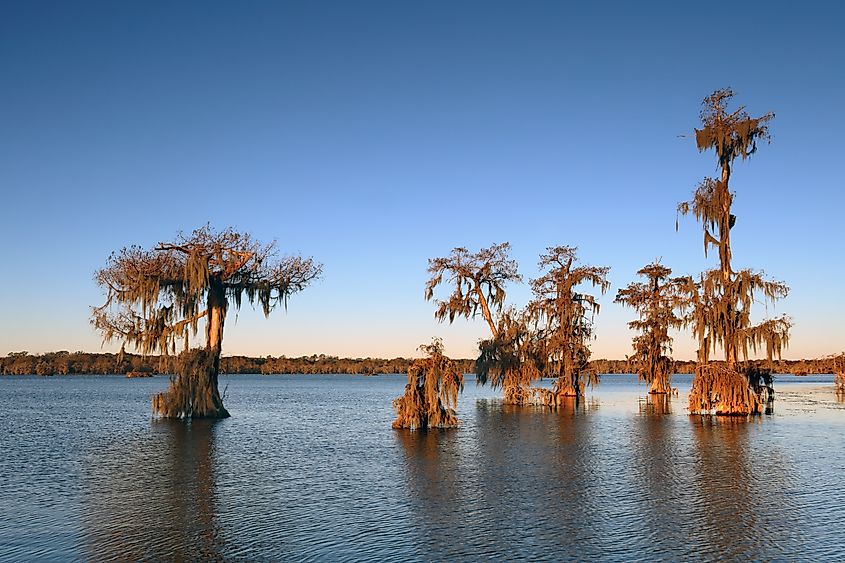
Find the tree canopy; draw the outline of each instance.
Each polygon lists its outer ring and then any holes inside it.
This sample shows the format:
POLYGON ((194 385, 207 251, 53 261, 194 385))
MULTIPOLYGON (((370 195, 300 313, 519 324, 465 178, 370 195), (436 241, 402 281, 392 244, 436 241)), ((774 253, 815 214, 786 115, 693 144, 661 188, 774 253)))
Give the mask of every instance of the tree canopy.
POLYGON ((259 306, 266 316, 278 305, 285 305, 292 294, 302 290, 320 274, 321 266, 311 259, 294 256, 276 258, 275 243, 263 244, 253 239, 250 234, 237 232, 230 228, 217 233, 207 224, 188 235, 180 234, 174 242, 160 243, 148 251, 136 245, 124 248, 109 257, 107 266, 95 273, 95 280, 106 292, 106 303, 93 309, 92 324, 103 333, 104 339, 124 341, 144 353, 165 352, 175 353, 177 343, 198 332, 199 321, 209 318, 208 297, 213 290, 224 297, 226 307, 231 304, 240 309, 244 295, 250 304, 259 306))
POLYGON ((684 320, 678 313, 687 307, 684 290, 687 280, 683 278, 671 278, 672 270, 656 261, 640 269, 637 273, 644 281, 631 283, 626 287, 618 291, 615 302, 632 308, 638 313, 639 318, 629 322, 628 326, 639 333, 633 340, 634 354, 630 357, 631 363, 641 380, 649 384, 649 394, 664 394, 669 392, 671 388, 670 380, 673 366, 671 357, 672 349, 672 339, 669 334, 669 329, 681 329, 684 325, 684 320))
POLYGON ((197 336, 201 320, 205 322, 206 344, 203 354, 186 356, 183 368, 172 383, 169 392, 156 397, 154 403, 161 414, 174 417, 227 416, 217 389, 217 381, 225 317, 230 304, 239 309, 245 296, 249 303, 260 308, 266 316, 278 305, 286 305, 291 295, 304 289, 320 274, 321 267, 310 258, 276 256, 275 243, 262 244, 249 235, 230 228, 217 232, 207 224, 188 235, 179 234, 174 242, 163 242, 148 250, 135 245, 111 254, 106 267, 95 273, 95 280, 106 292, 105 304, 92 310, 92 324, 101 331, 105 341, 119 340, 146 354, 158 351, 175 355, 178 343, 182 342, 187 355, 191 336, 197 336))
POLYGON ((441 321, 447 318, 451 324, 457 317, 472 318, 481 312, 493 335, 497 335, 498 327, 493 315, 501 312, 504 306, 506 294, 504 286, 508 282, 520 282, 522 278, 518 271, 517 262, 507 257, 511 246, 507 242, 480 249, 475 254, 462 247, 454 248, 448 257, 430 259, 428 271, 430 276, 425 288, 425 300, 434 300, 437 307, 434 317, 441 321), (444 282, 444 277, 448 285, 454 285, 453 293, 445 300, 439 300, 434 297, 434 290, 444 282))
MULTIPOLYGON (((705 178, 695 191, 691 200, 678 205, 679 215, 693 214, 703 227, 705 256, 710 246, 718 247, 720 268, 703 272, 697 282, 690 281, 686 285, 690 306, 690 313, 687 319, 699 339, 699 367, 690 396, 690 411, 695 412, 709 412, 713 410, 721 414, 747 414, 761 412, 764 402, 761 397, 760 372, 756 369, 739 370, 739 353, 747 360, 749 353, 765 347, 769 359, 779 355, 788 342, 791 323, 786 316, 766 320, 756 325, 752 324, 751 307, 757 298, 772 302, 787 296, 788 288, 784 283, 765 279, 762 274, 748 269, 733 271, 731 248, 731 229, 736 225, 736 217, 730 212, 734 197, 729 184, 735 158, 746 159, 756 152, 760 140, 770 140, 768 125, 775 115, 771 113, 755 118, 749 117, 743 106, 729 113, 727 105, 734 93, 729 89, 721 89, 705 98, 700 116, 703 128, 694 130, 699 151, 713 150, 722 173, 719 179, 705 178), (709 364, 709 353, 720 348, 724 350, 726 366, 714 367, 709 364)), ((772 398, 771 387, 767 385, 769 393, 765 402, 772 398)))
POLYGON ((538 267, 546 273, 530 282, 535 297, 528 306, 532 319, 541 327, 546 362, 545 375, 557 378, 553 391, 554 397, 578 397, 582 395, 586 384, 598 383, 598 375, 589 368, 590 351, 589 343, 593 336, 593 318, 601 310, 595 295, 582 291, 579 286, 588 285, 597 288, 603 295, 611 285, 607 279, 609 267, 577 264, 577 248, 569 246, 549 247, 540 258, 538 267))

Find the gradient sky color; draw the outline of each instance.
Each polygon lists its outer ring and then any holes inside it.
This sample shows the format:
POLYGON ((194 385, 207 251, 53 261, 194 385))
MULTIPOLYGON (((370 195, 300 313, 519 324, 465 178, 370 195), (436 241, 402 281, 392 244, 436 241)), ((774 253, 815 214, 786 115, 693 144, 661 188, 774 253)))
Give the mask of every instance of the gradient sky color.
MULTIPOLYGON (((480 319, 439 325, 423 295, 428 258, 446 255, 455 245, 476 248, 508 240, 525 279, 537 276, 537 257, 548 245, 575 244, 586 263, 611 266, 611 291, 602 299, 593 357, 623 358, 630 351, 629 311, 612 303, 616 291, 634 279, 635 271, 658 256, 678 274, 695 273, 716 263, 703 255, 700 226, 686 218, 675 231, 675 209, 704 176, 717 173, 713 155, 698 153, 690 136, 704 95, 729 85, 753 115, 775 110, 772 144, 735 169, 734 265, 762 269, 793 289, 773 313, 787 312, 796 322, 788 358, 815 357, 845 349, 843 139, 845 94, 843 8, 834 2, 749 2, 709 5, 675 2, 150 2, 5 2, 0 5, 0 187, 2 191, 0 307, 0 351, 101 350, 100 338, 88 324, 89 308, 103 299, 91 276, 113 250, 132 243, 147 246, 202 225, 234 226, 277 243, 284 252, 309 254, 325 264, 323 279, 266 319, 248 307, 228 318, 223 354, 273 355, 410 356, 433 335, 443 336, 449 355, 472 358, 486 327, 480 319)), ((677 336, 674 356, 692 359, 695 346, 688 335, 677 336)), ((527 284, 509 287, 509 302, 522 307, 531 296, 527 284)))

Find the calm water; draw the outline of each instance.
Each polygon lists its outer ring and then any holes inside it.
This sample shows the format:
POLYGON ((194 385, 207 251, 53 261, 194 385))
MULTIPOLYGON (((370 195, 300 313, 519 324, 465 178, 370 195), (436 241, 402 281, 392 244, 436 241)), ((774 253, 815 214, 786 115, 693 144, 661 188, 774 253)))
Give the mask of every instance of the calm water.
POLYGON ((751 421, 702 421, 683 412, 689 378, 675 378, 682 394, 668 405, 643 402, 645 388, 632 377, 608 376, 577 411, 551 413, 535 408, 504 407, 494 400, 498 393, 469 382, 459 404, 461 428, 450 432, 413 433, 390 430, 392 399, 403 391, 404 376, 235 376, 222 378, 231 419, 213 423, 183 424, 150 419, 150 394, 165 387, 167 378, 78 377, 0 377, 0 560, 390 560, 564 559, 644 560, 717 559, 741 560, 840 560, 845 558, 845 404, 836 401, 831 377, 778 377, 776 414, 751 421))

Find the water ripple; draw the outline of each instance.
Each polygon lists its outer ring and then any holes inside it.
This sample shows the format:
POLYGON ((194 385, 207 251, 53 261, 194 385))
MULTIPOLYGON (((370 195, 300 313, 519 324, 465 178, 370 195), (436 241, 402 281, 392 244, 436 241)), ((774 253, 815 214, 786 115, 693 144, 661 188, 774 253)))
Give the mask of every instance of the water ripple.
POLYGON ((720 560, 835 560, 845 558, 845 492, 840 485, 845 469, 845 452, 839 447, 845 416, 826 379, 778 379, 780 395, 775 416, 750 421, 704 420, 684 413, 687 379, 680 378, 681 396, 668 403, 643 398, 644 389, 629 377, 608 378, 582 406, 557 412, 500 405, 494 391, 469 384, 460 402, 461 427, 455 431, 415 433, 390 430, 390 400, 402 392, 403 377, 231 377, 227 405, 235 416, 224 421, 183 424, 150 419, 149 394, 167 385, 165 378, 0 378, 0 433, 4 455, 0 460, 0 561, 42 560, 335 561, 585 560, 632 561, 720 560))

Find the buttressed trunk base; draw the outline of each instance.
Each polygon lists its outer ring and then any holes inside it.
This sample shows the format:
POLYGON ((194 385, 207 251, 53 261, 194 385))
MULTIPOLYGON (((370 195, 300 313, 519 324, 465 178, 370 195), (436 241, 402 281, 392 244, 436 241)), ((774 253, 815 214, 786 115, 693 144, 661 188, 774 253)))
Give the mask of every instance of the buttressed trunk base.
POLYGON ((567 408, 574 407, 578 405, 583 395, 581 391, 579 381, 573 381, 563 376, 556 380, 551 389, 536 387, 531 389, 535 399, 534 402, 553 409, 562 407, 567 408))
POLYGON ((733 416, 745 416, 755 414, 762 414, 770 410, 773 396, 768 385, 764 386, 750 380, 749 375, 738 371, 732 366, 716 364, 705 364, 697 367, 689 397, 689 409, 692 414, 711 414, 733 416))
POLYGON ((206 328, 207 344, 205 350, 186 350, 180 357, 176 376, 172 378, 168 390, 153 397, 153 411, 166 418, 225 418, 231 416, 223 405, 218 386, 218 379, 224 322, 227 308, 227 301, 222 283, 218 280, 212 279, 209 284, 207 324, 206 328))
POLYGON ((223 405, 217 384, 217 371, 214 366, 219 365, 219 357, 215 358, 209 351, 202 349, 194 349, 182 353, 179 358, 177 372, 171 379, 168 390, 153 396, 153 411, 163 417, 184 419, 195 418, 225 418, 231 416, 223 405))
POLYGON ((427 353, 428 357, 415 360, 408 369, 408 380, 404 394, 393 401, 393 405, 398 417, 391 425, 395 429, 427 430, 433 428, 449 428, 458 426, 456 411, 458 395, 463 389, 463 376, 456 364, 442 353, 442 341, 435 339, 431 345, 424 345, 419 348, 427 353))

